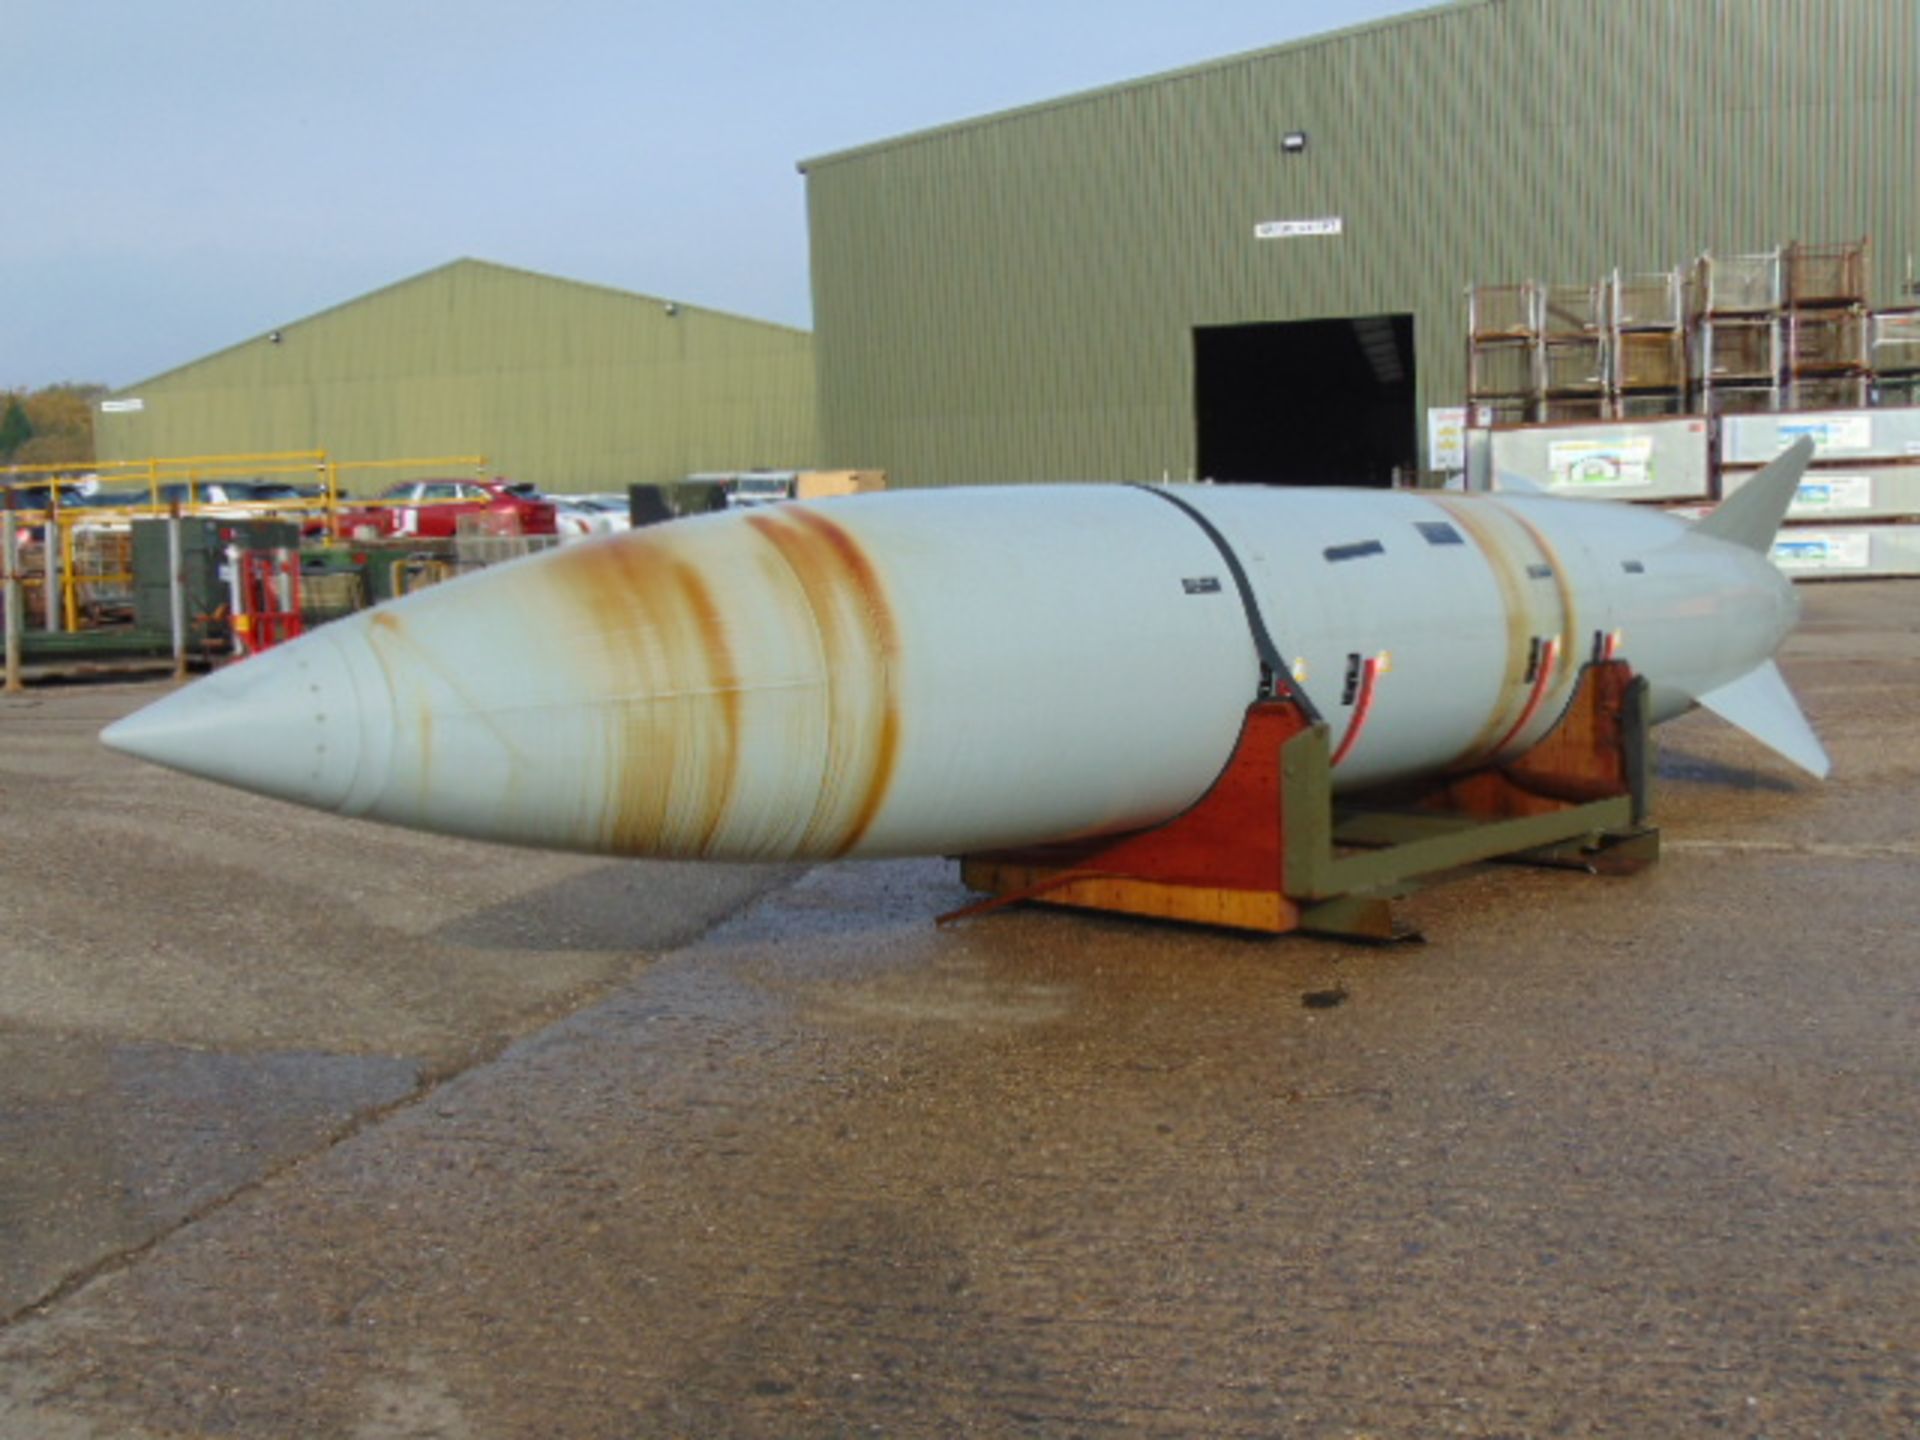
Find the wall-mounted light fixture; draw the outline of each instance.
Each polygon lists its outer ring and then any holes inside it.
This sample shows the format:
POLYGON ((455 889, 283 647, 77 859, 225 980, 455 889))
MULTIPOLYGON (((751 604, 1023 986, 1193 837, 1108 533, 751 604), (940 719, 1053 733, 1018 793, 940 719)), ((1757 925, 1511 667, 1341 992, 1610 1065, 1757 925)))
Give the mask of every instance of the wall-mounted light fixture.
POLYGON ((268 337, 269 342, 276 345, 282 343, 283 339, 282 331, 276 330, 271 332, 268 337))
POLYGON ((1306 152, 1308 144, 1308 134, 1304 131, 1293 131, 1284 134, 1281 143, 1282 153, 1291 156, 1301 155, 1306 152))
POLYGON ((679 309, 677 303, 669 300, 663 303, 663 309, 665 314, 670 317, 677 316, 679 309))

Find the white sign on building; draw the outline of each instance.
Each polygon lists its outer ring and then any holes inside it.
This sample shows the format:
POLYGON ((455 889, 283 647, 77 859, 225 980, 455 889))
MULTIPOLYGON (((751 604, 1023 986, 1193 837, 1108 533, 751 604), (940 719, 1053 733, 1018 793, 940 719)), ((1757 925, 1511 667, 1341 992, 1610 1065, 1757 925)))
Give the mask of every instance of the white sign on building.
POLYGON ((1298 238, 1320 236, 1340 236, 1344 229, 1343 217, 1330 217, 1262 222, 1255 227, 1256 239, 1298 238))
POLYGON ((1442 471, 1464 471, 1466 467, 1466 450, 1467 408, 1463 407, 1429 407, 1428 412, 1429 468, 1442 471))

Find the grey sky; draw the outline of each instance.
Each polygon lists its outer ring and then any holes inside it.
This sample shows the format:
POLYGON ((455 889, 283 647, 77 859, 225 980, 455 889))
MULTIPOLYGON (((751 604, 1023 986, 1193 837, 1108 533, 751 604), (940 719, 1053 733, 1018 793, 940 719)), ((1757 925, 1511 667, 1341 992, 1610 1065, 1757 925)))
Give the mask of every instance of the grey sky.
POLYGON ((0 28, 9 62, 0 115, 9 150, 8 212, 0 227, 0 386, 36 386, 70 378, 124 385, 464 254, 804 326, 810 323, 802 158, 1415 9, 1412 0, 1157 0, 707 0, 549 0, 330 0, 278 5, 249 0, 11 0, 0 28))

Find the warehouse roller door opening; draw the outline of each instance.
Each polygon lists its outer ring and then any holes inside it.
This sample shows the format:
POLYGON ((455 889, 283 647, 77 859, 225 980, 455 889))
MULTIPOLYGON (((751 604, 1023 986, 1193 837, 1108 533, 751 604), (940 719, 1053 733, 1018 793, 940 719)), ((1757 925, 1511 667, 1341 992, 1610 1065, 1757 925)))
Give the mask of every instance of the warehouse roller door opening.
POLYGON ((1198 475, 1218 482, 1389 487, 1399 472, 1411 482, 1418 468, 1412 315, 1394 314, 1294 322, 1269 322, 1195 328, 1195 399, 1198 475))

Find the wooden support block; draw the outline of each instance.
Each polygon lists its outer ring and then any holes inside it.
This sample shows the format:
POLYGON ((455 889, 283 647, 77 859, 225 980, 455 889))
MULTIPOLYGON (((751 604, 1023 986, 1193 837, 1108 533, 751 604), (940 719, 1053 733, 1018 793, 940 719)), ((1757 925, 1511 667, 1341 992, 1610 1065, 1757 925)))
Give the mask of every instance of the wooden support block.
POLYGON ((969 890, 1051 905, 1279 934, 1296 929, 1300 910, 1276 890, 1235 889, 1170 883, 1120 876, 1066 874, 1048 867, 1004 863, 981 857, 962 861, 962 880, 969 890))
POLYGON ((1589 665, 1562 722, 1515 764, 1396 789, 1369 808, 1343 802, 1336 829, 1327 731, 1292 697, 1258 701, 1249 707, 1234 754, 1214 787, 1185 813, 1147 830, 1084 842, 962 857, 962 882, 989 898, 940 918, 943 923, 1026 901, 1271 933, 1301 929, 1380 941, 1404 937, 1390 902, 1434 874, 1495 858, 1514 857, 1614 873, 1641 866, 1657 855, 1657 834, 1639 824, 1646 807, 1647 765, 1645 688, 1620 661, 1589 665))

